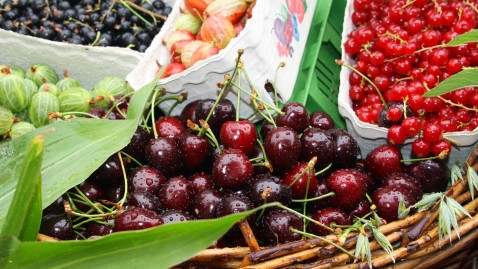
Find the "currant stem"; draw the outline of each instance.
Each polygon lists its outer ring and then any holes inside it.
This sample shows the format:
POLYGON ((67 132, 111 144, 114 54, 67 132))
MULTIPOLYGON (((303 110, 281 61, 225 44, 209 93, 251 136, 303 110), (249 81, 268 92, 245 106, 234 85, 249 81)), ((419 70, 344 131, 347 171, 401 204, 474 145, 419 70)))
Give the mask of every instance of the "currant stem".
POLYGON ((357 69, 341 60, 336 60, 336 63, 340 65, 344 66, 350 69, 358 74, 372 86, 376 91, 380 98, 383 105, 385 109, 388 109, 388 106, 382 94, 378 88, 368 77, 363 74, 358 70, 357 69))

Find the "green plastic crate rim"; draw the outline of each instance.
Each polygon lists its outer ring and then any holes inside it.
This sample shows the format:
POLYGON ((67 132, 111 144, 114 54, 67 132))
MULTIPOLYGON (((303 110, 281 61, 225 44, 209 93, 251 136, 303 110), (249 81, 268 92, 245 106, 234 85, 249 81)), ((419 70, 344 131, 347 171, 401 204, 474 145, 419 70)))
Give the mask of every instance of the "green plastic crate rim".
POLYGON ((346 125, 338 110, 338 93, 340 82, 339 76, 340 72, 340 66, 335 63, 335 60, 341 58, 341 34, 342 32, 346 0, 318 0, 305 48, 291 100, 305 105, 309 111, 322 111, 328 113, 334 121, 337 127, 345 129, 346 125))

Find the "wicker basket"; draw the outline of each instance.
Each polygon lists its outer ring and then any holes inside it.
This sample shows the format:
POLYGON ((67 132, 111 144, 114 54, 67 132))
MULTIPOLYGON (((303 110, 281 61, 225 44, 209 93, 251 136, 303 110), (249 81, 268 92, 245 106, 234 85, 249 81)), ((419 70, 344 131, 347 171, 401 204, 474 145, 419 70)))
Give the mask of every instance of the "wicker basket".
MULTIPOLYGON (((459 235, 453 229, 450 237, 439 238, 437 223, 438 211, 438 203, 427 210, 415 214, 403 219, 379 227, 379 229, 395 247, 392 253, 393 258, 380 248, 379 244, 370 237, 370 245, 372 252, 372 264, 374 268, 421 268, 478 268, 478 197, 472 201, 466 178, 462 181, 457 181, 445 194, 457 201, 470 213, 471 217, 458 216, 459 226, 459 235)), ((312 268, 316 269, 329 268, 349 269, 354 268, 369 268, 368 262, 356 261, 348 255, 340 251, 334 246, 319 239, 307 239, 270 247, 263 248, 258 245, 253 233, 246 223, 242 223, 241 230, 249 247, 242 247, 204 250, 186 262, 174 268, 253 268, 257 269, 286 268, 312 268)), ((476 171, 478 170, 478 144, 471 153, 467 161, 470 166, 476 171)), ((356 235, 350 235, 341 246, 351 252, 355 250, 356 235)), ((335 235, 329 235, 326 239, 339 243, 339 238, 335 235)))

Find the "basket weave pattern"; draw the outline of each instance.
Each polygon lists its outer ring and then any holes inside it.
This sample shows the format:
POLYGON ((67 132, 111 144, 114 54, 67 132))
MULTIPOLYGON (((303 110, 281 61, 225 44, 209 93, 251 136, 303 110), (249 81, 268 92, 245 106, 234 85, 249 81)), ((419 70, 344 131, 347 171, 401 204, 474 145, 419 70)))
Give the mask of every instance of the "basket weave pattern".
MULTIPOLYGON (((452 230, 451 234, 440 239, 438 229, 438 202, 429 209, 409 216, 404 219, 383 225, 378 228, 395 247, 391 255, 382 250, 379 244, 369 235, 372 254, 372 267, 377 268, 421 268, 478 268, 478 197, 476 190, 473 201, 468 188, 467 177, 462 181, 458 181, 446 192, 446 196, 453 198, 463 206, 471 216, 457 215, 459 227, 458 231, 452 230)), ((269 268, 312 268, 316 269, 329 268, 351 269, 356 268, 369 268, 367 261, 358 261, 339 250, 333 245, 319 239, 305 239, 275 246, 262 248, 258 246, 253 233, 247 225, 239 225, 249 247, 245 247, 204 250, 186 262, 174 268, 269 268)), ((350 234, 344 242, 339 241, 339 236, 331 234, 325 238, 340 245, 352 253, 355 248, 357 234, 350 234)), ((478 146, 477 144, 466 161, 473 170, 478 171, 478 146)))

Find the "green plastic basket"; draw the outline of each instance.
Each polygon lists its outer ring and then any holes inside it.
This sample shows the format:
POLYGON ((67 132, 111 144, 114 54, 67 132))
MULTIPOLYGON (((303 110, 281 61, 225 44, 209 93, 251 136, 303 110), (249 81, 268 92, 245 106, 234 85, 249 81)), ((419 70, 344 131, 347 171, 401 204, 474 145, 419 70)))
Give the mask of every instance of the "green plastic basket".
POLYGON ((309 111, 322 111, 328 113, 334 121, 337 127, 342 128, 346 128, 344 120, 339 113, 337 99, 340 82, 339 76, 340 72, 340 66, 335 63, 335 60, 341 58, 341 38, 346 0, 318 0, 313 20, 302 59, 293 93, 290 100, 305 104, 309 111))

